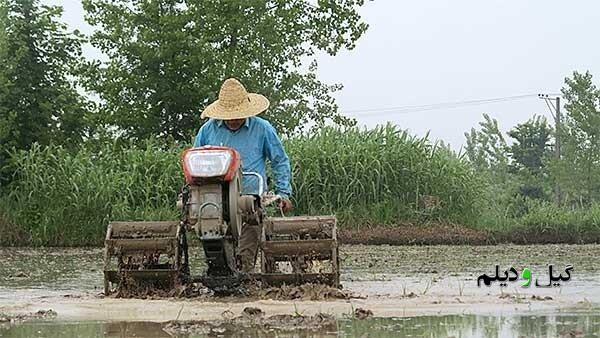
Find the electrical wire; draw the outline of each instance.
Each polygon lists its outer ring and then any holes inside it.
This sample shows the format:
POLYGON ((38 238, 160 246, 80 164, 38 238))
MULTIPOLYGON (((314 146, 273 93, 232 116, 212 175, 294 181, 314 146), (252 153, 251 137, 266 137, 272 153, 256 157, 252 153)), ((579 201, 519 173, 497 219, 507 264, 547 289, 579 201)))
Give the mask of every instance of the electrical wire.
POLYGON ((543 98, 545 102, 549 109, 550 113, 555 120, 556 118, 555 114, 555 110, 554 108, 550 103, 548 98, 543 98))
POLYGON ((466 106, 473 106, 520 100, 532 97, 538 97, 538 93, 534 94, 526 94, 484 99, 467 100, 421 105, 411 105, 394 107, 384 108, 376 108, 344 111, 342 112, 349 115, 360 115, 378 113, 387 113, 406 114, 432 110, 456 108, 466 106))

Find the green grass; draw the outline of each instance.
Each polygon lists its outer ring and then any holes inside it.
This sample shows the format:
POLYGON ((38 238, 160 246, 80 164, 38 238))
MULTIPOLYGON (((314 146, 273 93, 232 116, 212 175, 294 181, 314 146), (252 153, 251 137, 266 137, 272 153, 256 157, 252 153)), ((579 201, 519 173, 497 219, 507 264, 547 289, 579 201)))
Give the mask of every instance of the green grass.
POLYGON ((178 149, 174 148, 160 149, 157 144, 149 143, 143 147, 133 146, 122 148, 112 145, 105 145, 96 152, 83 148, 73 154, 60 147, 34 148, 28 152, 24 152, 14 155, 17 178, 0 200, 0 208, 5 222, 0 222, 3 233, 7 234, 2 240, 5 245, 21 244, 36 245, 87 245, 100 243, 109 220, 121 219, 134 220, 153 220, 172 219, 178 217, 175 205, 178 190, 182 183, 179 172, 178 149))
POLYGON ((522 244, 537 243, 593 243, 600 242, 600 204, 596 203, 586 208, 564 206, 559 208, 553 202, 534 200, 521 201, 522 208, 526 210, 522 215, 513 217, 493 211, 485 210, 472 227, 489 232, 491 242, 513 242, 522 244))
POLYGON ((295 195, 298 211, 305 214, 336 213, 345 226, 360 226, 368 223, 383 224, 393 224, 401 221, 438 220, 452 222, 467 222, 473 220, 476 214, 476 200, 482 188, 470 166, 461 158, 446 148, 432 143, 427 138, 417 138, 389 125, 368 131, 352 129, 342 132, 337 129, 326 129, 315 135, 294 139, 287 143, 287 148, 292 160, 295 195), (421 207, 419 201, 424 196, 436 196, 440 202, 440 208, 426 209, 421 207))
MULTIPOLYGON (((466 223, 473 222, 477 216, 477 202, 483 188, 470 166, 453 152, 424 138, 416 138, 390 125, 372 130, 326 128, 317 134, 298 137, 285 141, 293 169, 294 200, 297 214, 324 214, 335 213, 340 218, 340 227, 359 227, 363 225, 382 224, 393 225, 402 222, 427 222, 432 221, 466 223), (420 203, 422 196, 434 196, 440 201, 437 208, 424 208, 420 203)), ((3 245, 94 245, 102 243, 106 226, 110 220, 162 220, 175 219, 179 216, 175 206, 177 194, 183 183, 179 160, 183 147, 163 145, 150 141, 141 146, 108 144, 82 146, 77 152, 70 152, 60 147, 35 147, 29 151, 12 155, 16 177, 11 185, 3 190, 0 200, 0 227, 3 245)))
MULTIPOLYGON (((525 201, 499 196, 463 158, 448 149, 425 138, 417 138, 390 125, 371 130, 325 128, 318 133, 284 140, 292 164, 295 213, 305 215, 336 214, 341 228, 360 229, 364 226, 439 223, 461 224, 488 232, 492 240, 529 242, 550 241, 580 242, 600 240, 600 203, 585 209, 556 208, 551 202, 525 201), (440 202, 433 208, 424 207, 422 200, 429 195, 440 202)), ((73 152, 57 146, 43 148, 36 146, 29 151, 12 154, 12 167, 15 173, 14 181, 0 193, 0 245, 67 246, 100 245, 109 220, 177 220, 176 198, 183 183, 179 157, 184 147, 149 141, 141 145, 125 144, 85 144, 73 152)))
POLYGON ((587 208, 557 208, 553 203, 547 202, 541 203, 530 202, 528 205, 528 213, 521 217, 519 224, 514 227, 520 231, 526 231, 543 235, 553 235, 558 238, 561 238, 567 242, 585 242, 596 241, 600 236, 600 204, 594 204, 587 208))

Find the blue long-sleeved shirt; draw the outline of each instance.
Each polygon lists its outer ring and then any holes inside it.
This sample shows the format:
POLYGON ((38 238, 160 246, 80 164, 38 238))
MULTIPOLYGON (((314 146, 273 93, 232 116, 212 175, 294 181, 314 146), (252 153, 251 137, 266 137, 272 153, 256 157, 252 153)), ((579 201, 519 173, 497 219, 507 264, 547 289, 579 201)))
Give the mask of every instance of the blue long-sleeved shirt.
MULTIPOLYGON (((240 154, 242 162, 242 170, 246 172, 256 172, 262 175, 266 190, 266 159, 270 161, 274 178, 275 192, 285 198, 289 198, 292 193, 290 181, 291 173, 289 159, 274 128, 268 121, 254 116, 246 119, 244 124, 236 131, 230 130, 223 121, 211 119, 201 127, 194 141, 194 148, 206 145, 234 147, 240 154)), ((257 194, 259 185, 257 177, 252 176, 243 176, 243 194, 257 194)))

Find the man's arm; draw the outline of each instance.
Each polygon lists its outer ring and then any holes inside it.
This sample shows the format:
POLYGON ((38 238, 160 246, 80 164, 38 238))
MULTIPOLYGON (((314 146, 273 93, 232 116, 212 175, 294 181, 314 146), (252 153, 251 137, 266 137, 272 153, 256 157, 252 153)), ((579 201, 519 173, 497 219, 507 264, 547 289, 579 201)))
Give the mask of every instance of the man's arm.
POLYGON ((208 123, 204 123, 199 130, 194 140, 193 147, 199 147, 203 146, 207 144, 206 137, 206 133, 207 133, 206 129, 208 128, 208 123))
POLYGON ((271 163, 271 167, 275 180, 275 192, 280 195, 286 200, 288 200, 292 193, 291 182, 291 169, 289 159, 283 147, 282 143, 275 130, 269 123, 266 128, 265 151, 267 157, 271 163))

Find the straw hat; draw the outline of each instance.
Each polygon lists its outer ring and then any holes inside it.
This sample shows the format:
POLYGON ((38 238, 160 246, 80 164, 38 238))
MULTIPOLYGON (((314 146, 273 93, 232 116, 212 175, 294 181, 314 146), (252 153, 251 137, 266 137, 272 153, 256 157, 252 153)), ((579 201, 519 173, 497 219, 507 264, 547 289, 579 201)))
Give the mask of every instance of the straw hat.
POLYGON ((208 106, 201 114, 201 118, 213 118, 221 120, 243 119, 252 116, 258 115, 269 107, 269 100, 262 95, 253 93, 248 93, 243 85, 237 79, 231 78, 225 81, 222 85, 219 94, 219 99, 208 106))

